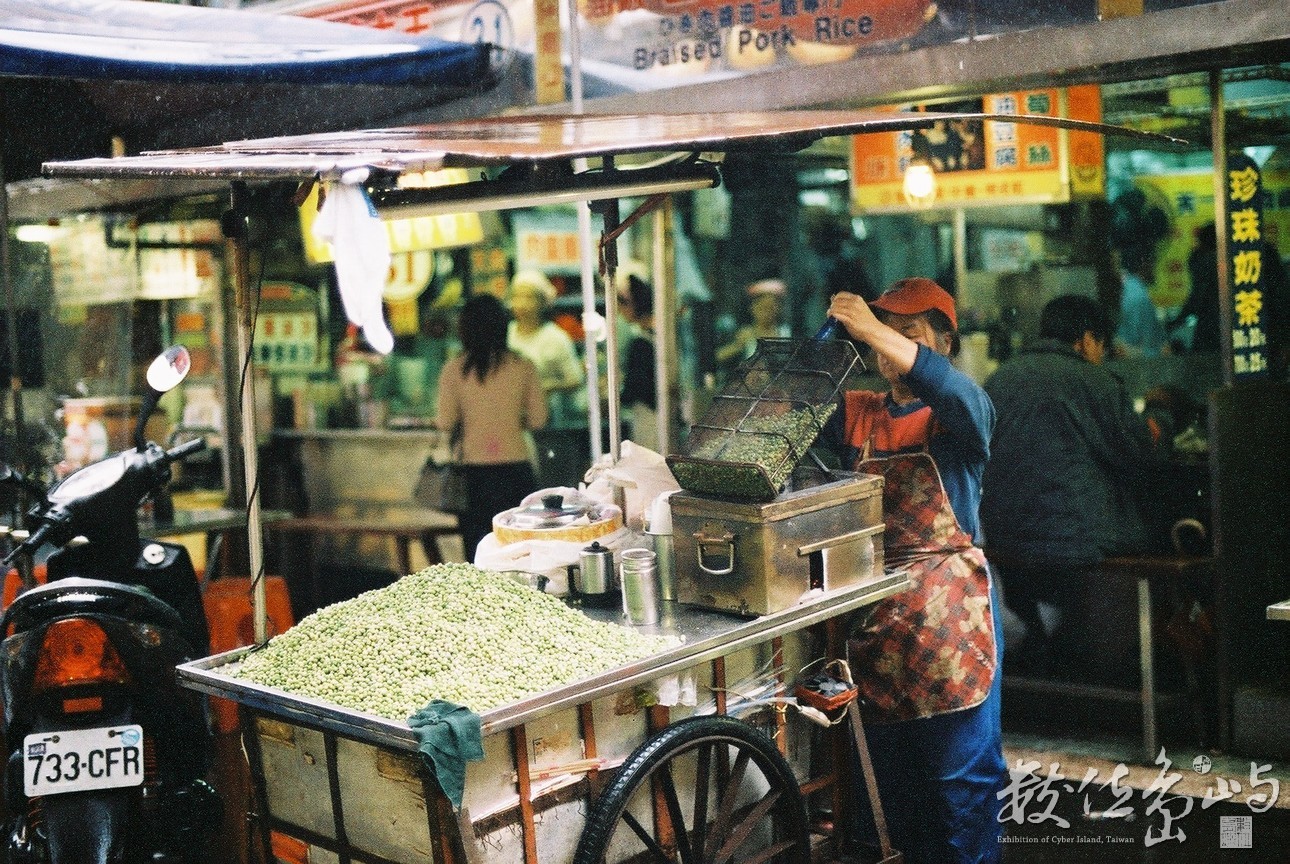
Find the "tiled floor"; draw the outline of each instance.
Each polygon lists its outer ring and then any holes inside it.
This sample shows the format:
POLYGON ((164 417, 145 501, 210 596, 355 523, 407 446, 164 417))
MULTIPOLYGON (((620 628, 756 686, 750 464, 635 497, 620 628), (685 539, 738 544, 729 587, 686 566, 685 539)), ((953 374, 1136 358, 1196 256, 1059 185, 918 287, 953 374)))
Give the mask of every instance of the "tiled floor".
MULTIPOLYGON (((1258 864, 1290 864, 1290 759, 1218 753, 1195 746, 1189 723, 1162 718, 1163 755, 1151 763, 1142 752, 1134 707, 1079 717, 1054 705, 1028 715, 1016 710, 1025 707, 1015 698, 1005 712, 1005 753, 1013 781, 999 805, 1007 824, 1004 864, 1079 864, 1188 864, 1204 862, 1252 862, 1258 864)), ((248 790, 244 764, 236 734, 219 737, 219 784, 229 802, 226 829, 212 851, 211 864, 261 864, 257 857, 247 857, 247 834, 244 819, 248 790)), ((829 864, 861 864, 846 860, 829 864)))

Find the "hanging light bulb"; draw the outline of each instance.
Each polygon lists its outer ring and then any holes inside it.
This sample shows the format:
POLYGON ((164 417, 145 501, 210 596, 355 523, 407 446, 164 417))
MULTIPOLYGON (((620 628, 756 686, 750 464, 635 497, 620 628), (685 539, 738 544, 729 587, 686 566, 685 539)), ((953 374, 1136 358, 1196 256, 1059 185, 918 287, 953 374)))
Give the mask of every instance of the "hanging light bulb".
POLYGON ((936 178, 930 161, 925 156, 914 156, 907 165, 903 179, 903 193, 906 201, 910 206, 919 207, 928 207, 934 203, 936 196, 936 178))

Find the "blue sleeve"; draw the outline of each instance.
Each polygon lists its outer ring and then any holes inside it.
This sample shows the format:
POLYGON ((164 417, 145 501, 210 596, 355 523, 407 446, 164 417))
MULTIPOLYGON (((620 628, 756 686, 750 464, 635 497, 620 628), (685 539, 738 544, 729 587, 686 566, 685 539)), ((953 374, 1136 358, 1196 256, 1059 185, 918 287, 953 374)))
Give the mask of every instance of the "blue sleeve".
POLYGON ((948 358, 919 343, 917 356, 913 368, 903 378, 915 395, 930 406, 945 435, 951 440, 965 462, 985 464, 989 457, 989 442, 995 422, 994 406, 986 392, 971 378, 951 364, 948 358))

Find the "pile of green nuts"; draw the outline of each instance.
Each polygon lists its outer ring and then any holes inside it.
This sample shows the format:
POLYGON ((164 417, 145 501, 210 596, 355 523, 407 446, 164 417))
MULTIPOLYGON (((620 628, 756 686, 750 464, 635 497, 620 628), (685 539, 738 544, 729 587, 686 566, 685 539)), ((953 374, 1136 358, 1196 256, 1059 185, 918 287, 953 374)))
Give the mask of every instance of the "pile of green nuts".
POLYGON ((836 409, 836 404, 828 403, 815 409, 792 410, 782 414, 749 417, 727 436, 716 436, 706 439, 689 453, 690 457, 719 461, 722 465, 678 462, 671 467, 679 482, 685 489, 730 497, 765 498, 766 488, 749 471, 735 466, 758 466, 767 479, 773 494, 783 487, 794 468, 836 409))
POLYGON ((646 658, 676 644, 675 637, 647 635, 623 626, 594 621, 556 597, 539 592, 502 573, 482 570, 466 563, 436 564, 390 585, 316 611, 229 670, 232 676, 346 708, 402 721, 434 699, 446 700, 480 713, 646 658))

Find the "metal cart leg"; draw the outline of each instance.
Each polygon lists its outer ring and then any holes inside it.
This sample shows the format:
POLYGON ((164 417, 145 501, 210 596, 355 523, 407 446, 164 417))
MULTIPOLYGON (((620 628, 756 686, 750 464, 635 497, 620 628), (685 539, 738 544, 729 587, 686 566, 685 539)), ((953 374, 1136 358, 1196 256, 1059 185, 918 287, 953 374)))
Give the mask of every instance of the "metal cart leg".
POLYGON ((880 847, 881 858, 877 864, 903 864, 903 854, 893 849, 891 845, 870 755, 857 701, 853 699, 846 706, 856 744, 880 847))
POLYGON ((269 864, 274 860, 272 852, 268 806, 258 727, 255 714, 239 702, 238 708, 240 735, 248 763, 249 778, 251 789, 250 811, 246 815, 246 824, 249 861, 269 864))
POLYGON ((1153 655, 1152 612, 1152 603, 1149 579, 1145 576, 1140 576, 1138 580, 1139 636, 1141 683, 1141 700, 1144 754, 1148 763, 1154 762, 1157 753, 1156 697, 1153 655))

